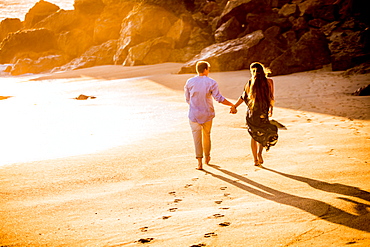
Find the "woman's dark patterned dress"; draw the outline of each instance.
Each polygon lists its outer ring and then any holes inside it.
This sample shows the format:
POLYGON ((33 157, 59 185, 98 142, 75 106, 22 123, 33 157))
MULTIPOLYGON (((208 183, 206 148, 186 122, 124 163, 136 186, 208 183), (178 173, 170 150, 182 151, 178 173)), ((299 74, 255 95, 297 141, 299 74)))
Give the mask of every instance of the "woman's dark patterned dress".
MULTIPOLYGON (((278 130, 277 126, 270 123, 268 116, 269 106, 262 109, 261 108, 256 101, 253 111, 248 108, 247 112, 246 121, 248 127, 248 131, 252 138, 266 148, 266 151, 268 151, 270 147, 275 145, 278 140, 278 130)), ((241 97, 248 106, 248 93, 244 90, 243 94, 241 97)), ((249 80, 248 84, 251 82, 249 80)))

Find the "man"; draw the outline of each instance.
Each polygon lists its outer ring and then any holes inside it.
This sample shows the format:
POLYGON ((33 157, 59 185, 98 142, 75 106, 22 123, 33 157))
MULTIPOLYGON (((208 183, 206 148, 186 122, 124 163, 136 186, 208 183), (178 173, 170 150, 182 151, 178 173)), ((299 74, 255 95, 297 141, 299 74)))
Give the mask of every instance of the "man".
POLYGON ((234 105, 222 96, 218 89, 218 85, 216 81, 208 77, 210 65, 207 61, 199 61, 196 65, 196 70, 198 75, 188 80, 184 88, 185 92, 186 101, 189 105, 189 120, 193 136, 195 148, 196 158, 198 161, 198 170, 203 170, 203 165, 202 161, 204 153, 205 159, 205 163, 209 164, 210 160, 211 142, 210 136, 212 125, 212 121, 215 116, 212 97, 218 102, 231 107, 231 113, 235 113, 236 109, 234 105))

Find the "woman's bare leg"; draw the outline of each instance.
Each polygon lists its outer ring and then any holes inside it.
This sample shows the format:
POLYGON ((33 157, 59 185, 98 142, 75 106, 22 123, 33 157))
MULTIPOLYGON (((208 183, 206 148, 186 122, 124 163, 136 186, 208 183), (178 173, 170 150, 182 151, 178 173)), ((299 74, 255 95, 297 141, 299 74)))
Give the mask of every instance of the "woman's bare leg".
POLYGON ((258 166, 259 164, 259 160, 257 154, 257 144, 258 144, 252 137, 251 140, 251 148, 254 159, 254 163, 256 163, 253 165, 258 166))
POLYGON ((258 143, 258 161, 261 166, 264 162, 262 155, 263 149, 263 148, 262 144, 258 143))

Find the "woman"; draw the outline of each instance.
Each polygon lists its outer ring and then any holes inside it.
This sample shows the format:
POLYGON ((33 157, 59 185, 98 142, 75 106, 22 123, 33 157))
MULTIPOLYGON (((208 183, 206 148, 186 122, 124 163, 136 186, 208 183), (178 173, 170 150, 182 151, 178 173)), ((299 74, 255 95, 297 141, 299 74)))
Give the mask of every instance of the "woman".
POLYGON ((248 131, 252 138, 251 141, 251 149, 253 154, 255 166, 261 166, 263 163, 262 151, 265 146, 267 152, 270 147, 276 144, 278 138, 277 127, 269 122, 269 116, 271 117, 273 112, 274 98, 274 91, 273 80, 268 78, 267 77, 268 72, 261 63, 255 62, 250 65, 251 79, 246 84, 242 95, 235 105, 235 113, 237 107, 244 101, 248 107, 246 119, 248 127, 248 131))

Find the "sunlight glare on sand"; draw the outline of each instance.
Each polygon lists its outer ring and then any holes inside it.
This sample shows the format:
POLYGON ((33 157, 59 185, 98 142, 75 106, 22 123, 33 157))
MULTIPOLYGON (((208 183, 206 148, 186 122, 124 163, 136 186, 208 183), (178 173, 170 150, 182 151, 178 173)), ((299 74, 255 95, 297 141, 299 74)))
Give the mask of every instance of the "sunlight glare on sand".
POLYGON ((32 81, 18 82, 22 77, 3 78, 0 87, 1 96, 14 96, 5 100, 0 100, 0 111, 2 116, 0 132, 1 136, 0 149, 2 153, 0 157, 0 165, 70 156, 91 153, 121 145, 126 145, 141 139, 171 128, 170 124, 176 122, 184 113, 174 114, 175 110, 157 99, 152 97, 141 97, 146 93, 132 87, 130 80, 101 81, 97 80, 77 81, 70 82, 66 80, 50 81, 32 81), (73 99, 80 94, 95 95, 97 99, 79 100, 73 99))

